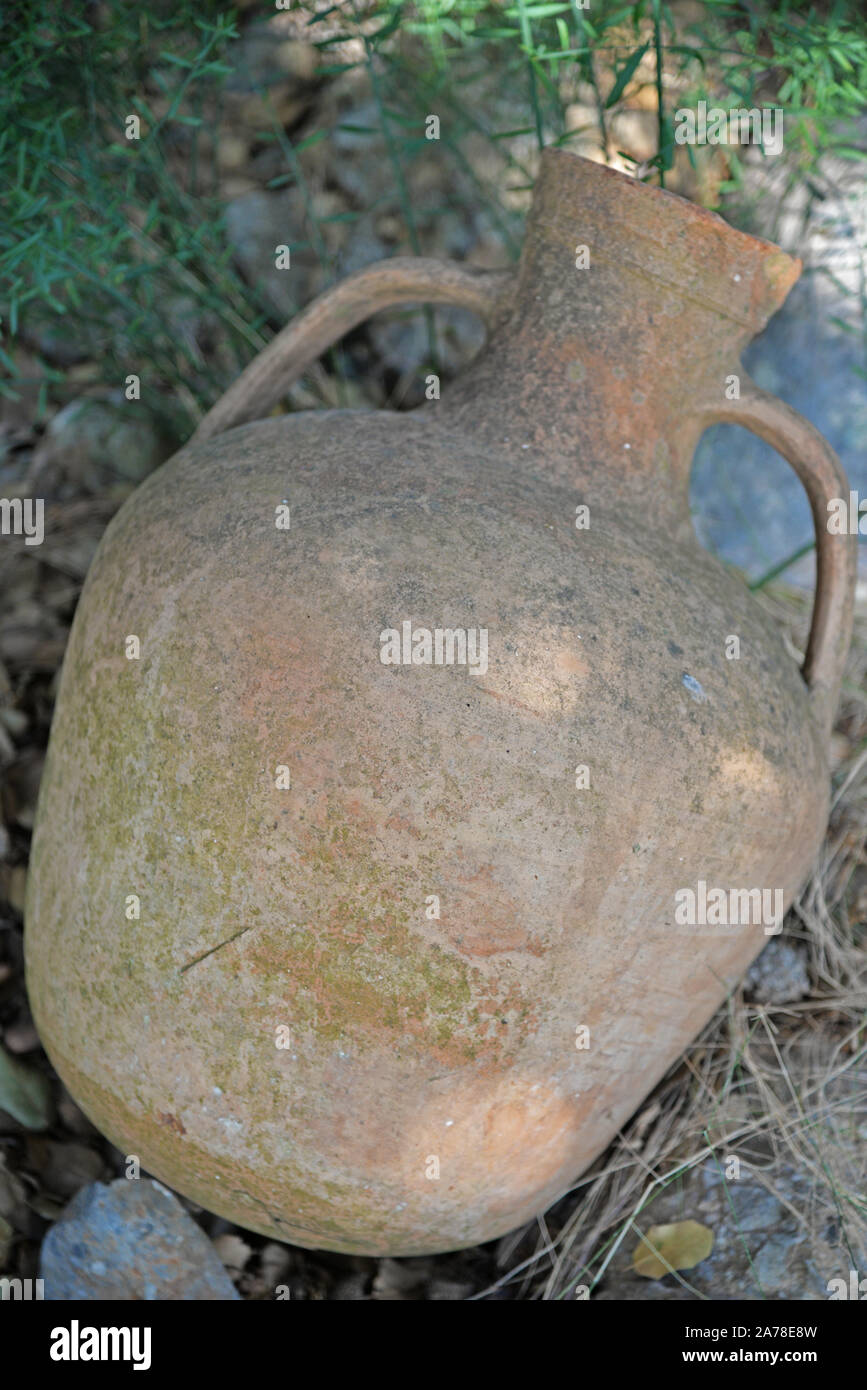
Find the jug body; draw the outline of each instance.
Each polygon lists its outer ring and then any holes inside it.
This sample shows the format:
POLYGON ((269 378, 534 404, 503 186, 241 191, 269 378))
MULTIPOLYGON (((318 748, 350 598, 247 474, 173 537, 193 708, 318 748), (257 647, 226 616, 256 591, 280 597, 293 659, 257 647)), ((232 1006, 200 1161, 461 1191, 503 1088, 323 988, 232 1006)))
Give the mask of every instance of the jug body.
POLYGON ((273 1237, 362 1253, 414 1254, 492 1239, 542 1209, 605 1145, 768 940, 764 920, 717 928, 676 923, 677 893, 699 885, 781 889, 788 906, 823 830, 826 773, 801 676, 745 588, 696 546, 677 559, 601 511, 577 540, 572 490, 528 479, 422 419, 331 413, 247 426, 177 458, 149 481, 108 530, 74 624, 45 777, 28 909, 31 995, 41 1034, 66 1085, 113 1142, 200 1204, 273 1237), (757 686, 752 662, 725 663, 722 638, 732 629, 761 657, 769 682, 757 686), (456 639, 437 664, 436 630, 467 634, 466 662, 456 639), (274 497, 292 496, 290 533, 273 526, 274 497), (143 660, 128 662, 117 634, 139 633, 143 660), (140 917, 125 920, 128 895, 140 898, 140 917))

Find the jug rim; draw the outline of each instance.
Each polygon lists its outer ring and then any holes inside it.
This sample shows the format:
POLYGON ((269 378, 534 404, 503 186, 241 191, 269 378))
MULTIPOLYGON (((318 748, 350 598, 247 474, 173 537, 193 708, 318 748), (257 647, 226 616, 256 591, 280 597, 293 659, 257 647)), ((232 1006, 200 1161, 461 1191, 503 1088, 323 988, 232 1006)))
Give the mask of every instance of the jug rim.
POLYGON ((770 241, 732 226, 722 216, 672 191, 641 182, 627 173, 557 146, 544 147, 530 219, 543 235, 546 229, 582 240, 580 222, 594 214, 604 232, 606 257, 616 245, 616 253, 625 263, 674 287, 678 285, 683 268, 688 265, 695 295, 702 280, 702 296, 720 313, 743 324, 753 334, 759 331, 784 301, 803 269, 803 261, 770 241), (640 254, 630 254, 637 241, 640 254))

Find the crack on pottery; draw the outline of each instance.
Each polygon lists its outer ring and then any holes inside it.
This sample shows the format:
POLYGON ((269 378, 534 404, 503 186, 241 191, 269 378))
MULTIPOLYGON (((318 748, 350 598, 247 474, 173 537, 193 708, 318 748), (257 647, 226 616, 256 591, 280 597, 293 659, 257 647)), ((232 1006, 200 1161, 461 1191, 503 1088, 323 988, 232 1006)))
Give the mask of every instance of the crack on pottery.
POLYGON ((246 926, 225 940, 212 947, 207 949, 182 966, 179 973, 185 973, 199 963, 213 955, 226 946, 235 941, 248 932, 253 929, 246 926))

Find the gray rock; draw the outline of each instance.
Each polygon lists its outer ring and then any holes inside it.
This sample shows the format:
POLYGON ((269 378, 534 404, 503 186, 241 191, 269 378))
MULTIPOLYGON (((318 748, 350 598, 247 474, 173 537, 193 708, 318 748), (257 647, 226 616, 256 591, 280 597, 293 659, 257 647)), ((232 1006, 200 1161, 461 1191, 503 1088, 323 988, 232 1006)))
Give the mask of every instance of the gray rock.
POLYGON ((338 1281, 331 1296, 336 1301, 364 1301, 368 1298, 367 1287, 369 1280, 367 1275, 360 1273, 353 1273, 338 1281))
POLYGON ((351 238, 345 251, 341 252, 338 259, 339 278, 343 278, 387 258, 389 251, 384 241, 373 232, 365 229, 363 224, 356 224, 351 238))
POLYGON ((178 445, 163 422, 155 418, 144 402, 126 400, 121 392, 114 392, 109 399, 77 398, 63 407, 51 421, 35 457, 30 482, 62 495, 65 485, 99 495, 112 485, 122 483, 137 484, 162 464, 178 445))
POLYGON ((796 944, 780 936, 771 939, 751 967, 745 979, 746 994, 761 1003, 780 1005, 797 1001, 810 994, 810 985, 805 956, 796 944))
POLYGON ((447 1278, 432 1280, 427 1291, 427 1301, 467 1301, 475 1291, 474 1285, 469 1282, 447 1278))
POLYGON ((653 1225, 696 1218, 709 1227, 715 1236, 711 1255, 688 1271, 656 1280, 640 1277, 632 1267, 632 1253, 638 1243, 638 1233, 630 1230, 592 1297, 599 1300, 682 1301, 704 1297, 719 1301, 786 1298, 807 1301, 827 1299, 827 1279, 837 1272, 841 1257, 816 1230, 811 1235, 792 1213, 806 1209, 811 1191, 811 1180, 784 1163, 777 1165, 772 1179, 781 1201, 744 1166, 739 1178, 727 1179, 722 1164, 710 1159, 682 1176, 678 1183, 660 1193, 641 1214, 635 1225, 644 1233, 653 1225))
MULTIPOLYGON (((424 398, 425 378, 429 368, 429 343, 425 319, 421 312, 410 316, 392 317, 381 315, 369 325, 370 340, 385 366, 402 374, 414 376, 415 395, 406 398, 417 404, 424 398)), ((435 340, 440 368, 444 375, 443 390, 447 378, 454 376, 481 348, 484 342, 484 330, 477 317, 466 310, 449 306, 434 310, 435 340)))
POLYGON ((787 1237, 772 1237, 759 1250, 753 1258, 753 1270, 756 1278, 766 1294, 787 1291, 791 1283, 793 1273, 792 1269, 793 1245, 798 1244, 787 1237))
POLYGON ((783 1218, 783 1209, 781 1204, 773 1194, 754 1184, 743 1186, 736 1183, 730 1183, 728 1191, 728 1197, 736 1228, 742 1233, 775 1228, 783 1218))
POLYGON ((208 1239, 172 1193, 155 1181, 118 1179, 108 1186, 94 1182, 80 1191, 48 1233, 42 1245, 40 1274, 45 1282, 45 1299, 53 1301, 198 1301, 237 1300, 239 1296, 208 1239))
POLYGON ((227 91, 232 92, 256 92, 277 86, 289 79, 296 84, 307 84, 314 79, 319 60, 319 52, 312 44, 286 38, 281 41, 279 35, 272 26, 267 24, 251 24, 231 48, 232 70, 227 79, 227 91))
POLYGON ((338 185, 361 209, 375 206, 381 210, 398 202, 394 171, 384 139, 380 114, 373 101, 343 112, 333 132, 331 143, 334 154, 332 173, 338 185))
POLYGON ((280 320, 288 320, 302 308, 310 297, 312 272, 317 259, 308 245, 302 245, 306 237, 306 212, 301 192, 295 187, 272 193, 256 190, 245 193, 230 202, 224 212, 226 231, 236 259, 249 283, 259 294, 262 304, 280 320), (276 268, 276 247, 284 245, 290 248, 290 267, 283 269, 276 268))

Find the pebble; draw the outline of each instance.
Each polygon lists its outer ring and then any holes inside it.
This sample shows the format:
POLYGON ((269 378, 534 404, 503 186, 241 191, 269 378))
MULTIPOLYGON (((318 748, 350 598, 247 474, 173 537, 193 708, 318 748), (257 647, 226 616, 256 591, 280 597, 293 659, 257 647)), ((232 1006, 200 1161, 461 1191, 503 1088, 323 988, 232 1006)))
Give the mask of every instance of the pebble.
POLYGON ((3 1040, 5 1045, 11 1053, 19 1055, 35 1051, 39 1046, 39 1038, 32 1020, 25 1017, 17 1020, 5 1029, 3 1040))
POLYGON ((46 1301, 234 1301, 239 1297, 210 1241, 171 1192, 156 1181, 119 1179, 108 1185, 93 1183, 80 1190, 48 1233, 42 1245, 40 1273, 45 1282, 46 1301))
POLYGON ((799 1001, 810 993, 810 982, 805 957, 802 950, 794 943, 779 936, 771 939, 751 967, 745 979, 745 989, 748 996, 761 1003, 780 1005, 799 1001))
POLYGON ((789 1237, 773 1237, 764 1244, 753 1258, 753 1267, 755 1276, 765 1294, 788 1290, 794 1273, 792 1268, 793 1242, 789 1237))

